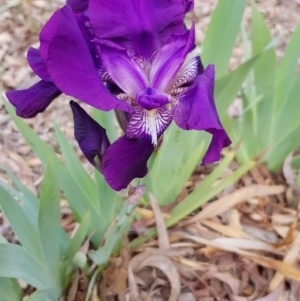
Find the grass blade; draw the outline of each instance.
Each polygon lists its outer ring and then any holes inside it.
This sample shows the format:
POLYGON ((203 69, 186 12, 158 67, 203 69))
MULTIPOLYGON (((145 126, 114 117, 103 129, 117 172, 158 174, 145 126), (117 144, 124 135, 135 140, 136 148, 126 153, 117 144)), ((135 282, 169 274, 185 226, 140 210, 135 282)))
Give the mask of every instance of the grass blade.
POLYGON ((203 53, 201 57, 205 65, 212 63, 216 65, 216 73, 218 78, 226 74, 228 65, 236 39, 239 31, 242 18, 247 2, 247 0, 219 0, 217 6, 212 15, 205 37, 203 44, 203 53))
POLYGON ((227 110, 230 105, 240 90, 247 76, 257 60, 261 54, 256 55, 242 64, 234 70, 228 74, 220 78, 216 81, 215 96, 216 104, 219 114, 221 120, 224 119, 227 110))
POLYGON ((156 198, 160 204, 164 204, 172 202, 179 193, 183 185, 186 181, 201 158, 201 151, 203 155, 207 147, 209 139, 209 135, 204 132, 188 131, 184 131, 177 127, 175 123, 172 123, 165 133, 162 145, 157 154, 152 155, 156 157, 152 167, 147 178, 144 182, 147 181, 147 190, 155 195, 156 198), (195 161, 188 165, 186 164, 193 155, 195 161), (198 149, 199 155, 194 153, 195 149, 198 149), (186 167, 187 168, 183 173, 182 170, 186 167))
POLYGON ((21 118, 17 117, 11 105, 3 99, 5 106, 11 117, 36 155, 40 158, 40 159, 45 167, 50 159, 55 163, 55 167, 53 171, 59 180, 60 187, 66 195, 72 212, 77 220, 79 221, 84 217, 87 212, 91 212, 91 218, 90 231, 96 231, 91 239, 94 245, 98 247, 106 230, 106 224, 102 221, 104 220, 98 208, 88 196, 84 188, 78 186, 76 182, 66 167, 51 148, 43 141, 38 136, 21 118))
POLYGON ((73 176, 78 185, 82 187, 86 192, 88 196, 93 202, 96 206, 98 205, 97 192, 97 188, 95 182, 84 168, 73 148, 70 143, 57 124, 54 123, 56 136, 62 152, 68 169, 73 176))
POLYGON ((9 221, 12 228, 18 237, 24 248, 31 254, 35 257, 42 262, 44 261, 43 252, 41 243, 39 233, 37 226, 33 224, 19 203, 13 198, 11 194, 6 191, 1 185, 0 188, 0 204, 5 214, 9 221))
POLYGON ((300 53, 300 22, 292 35, 288 45, 285 50, 285 53, 277 71, 276 83, 275 100, 275 114, 278 114, 281 106, 287 98, 289 94, 290 89, 294 79, 295 72, 297 68, 297 64, 300 53))
POLYGON ((129 228, 133 219, 134 214, 128 215, 126 213, 127 204, 123 204, 123 207, 120 214, 110 225, 105 236, 105 240, 102 246, 95 251, 89 251, 88 256, 98 265, 105 265, 107 264, 112 253, 118 249, 124 235, 128 235, 129 228))
POLYGON ((21 301, 22 299, 22 291, 17 281, 18 280, 13 279, 0 277, 0 301, 21 301))
POLYGON ((37 212, 38 208, 38 203, 39 201, 37 196, 29 189, 15 176, 13 172, 4 166, 5 165, 0 164, 0 169, 4 171, 8 174, 10 178, 13 182, 14 186, 23 194, 30 203, 29 203, 25 205, 37 212))
POLYGON ((59 268, 60 252, 59 248, 60 230, 60 192, 58 180, 53 174, 51 166, 52 162, 50 161, 45 173, 43 181, 41 187, 40 195, 39 214, 39 218, 38 222, 40 235, 41 240, 45 259, 49 270, 53 278, 59 283, 59 268))
MULTIPOLYGON (((254 81, 256 92, 256 96, 262 95, 262 100, 257 104, 256 109, 257 114, 256 123, 254 129, 258 138, 257 142, 260 146, 260 150, 265 149, 270 146, 272 138, 272 132, 274 124, 274 92, 276 76, 276 57, 275 50, 272 46, 269 50, 262 54, 254 66, 254 81)), ((252 38, 252 55, 256 55, 264 50, 266 46, 272 43, 272 38, 268 28, 261 14, 260 14, 254 1, 252 3, 252 21, 251 26, 252 38)), ((253 98, 248 100, 254 100, 253 98)))
POLYGON ((8 243, 8 242, 4 236, 0 233, 0 243, 8 243))
POLYGON ((21 279, 35 287, 39 289, 44 289, 55 286, 49 273, 47 267, 27 252, 20 246, 11 244, 3 243, 5 244, 0 244, 0 277, 5 277, 21 279))
POLYGON ((115 141, 116 140, 118 136, 116 128, 115 117, 114 113, 113 111, 107 112, 101 111, 93 108, 92 111, 92 116, 102 127, 106 129, 106 133, 111 143, 115 141))
POLYGON ((80 225, 75 234, 71 239, 65 252, 62 260, 63 264, 67 265, 71 263, 74 257, 80 248, 84 240, 88 233, 88 229, 90 222, 90 213, 87 213, 80 223, 80 225))
POLYGON ((171 216, 176 216, 180 214, 182 217, 187 216, 193 211, 199 207, 200 206, 196 200, 195 202, 195 197, 197 198, 202 194, 209 190, 221 175, 226 168, 232 160, 233 159, 235 154, 231 150, 225 157, 217 166, 210 175, 209 174, 206 178, 192 193, 176 206, 174 208, 171 212, 171 216))
POLYGON ((299 133, 300 121, 298 113, 300 109, 299 97, 300 89, 300 73, 295 79, 290 92, 286 100, 280 109, 277 119, 276 123, 273 127, 274 137, 273 136, 272 146, 269 152, 267 153, 266 158, 269 168, 274 171, 278 169, 280 165, 290 152, 297 148, 300 144, 299 133))
POLYGON ((99 171, 95 170, 95 176, 97 184, 98 197, 100 209, 100 213, 103 219, 103 224, 105 224, 105 228, 107 228, 111 221, 119 214, 122 207, 124 201, 120 195, 119 195, 113 190, 110 187, 106 182, 102 174, 99 173, 99 171))
POLYGON ((22 194, 14 188, 7 184, 7 183, 0 179, 0 185, 6 190, 13 196, 19 200, 21 204, 24 211, 27 215, 34 225, 37 225, 38 216, 38 212, 37 206, 38 204, 35 205, 22 194))

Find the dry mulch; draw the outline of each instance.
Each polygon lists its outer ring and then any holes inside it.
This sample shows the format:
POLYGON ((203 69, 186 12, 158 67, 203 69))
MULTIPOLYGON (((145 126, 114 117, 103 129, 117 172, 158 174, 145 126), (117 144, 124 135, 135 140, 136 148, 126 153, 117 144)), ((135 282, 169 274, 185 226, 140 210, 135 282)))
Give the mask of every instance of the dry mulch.
MULTIPOLYGON (((300 300, 300 256, 299 192, 295 184, 293 172, 289 167, 288 159, 284 165, 284 173, 270 174, 264 165, 255 167, 232 186, 227 188, 214 200, 202 207, 200 211, 182 221, 170 230, 165 229, 163 219, 168 213, 167 209, 162 212, 153 197, 151 204, 154 216, 142 212, 142 219, 133 226, 146 230, 151 225, 157 225, 159 236, 130 251, 126 239, 120 257, 111 259, 110 265, 97 279, 93 287, 91 300, 98 300, 96 296, 101 296, 101 300, 156 300, 200 301, 225 300, 241 301, 252 300, 267 301, 278 300, 295 301, 300 300)), ((0 3, 0 90, 25 88, 38 80, 33 74, 26 62, 25 55, 29 46, 38 46, 38 31, 56 8, 63 6, 64 0, 22 0, 0 3)), ((0 103, 0 162, 9 168, 29 187, 36 193, 42 180, 42 164, 33 154, 0 103)), ((282 39, 277 47, 278 58, 282 57, 286 44, 300 17, 300 1, 296 0, 269 1, 257 1, 259 9, 264 15, 273 37, 281 35, 282 39)), ((54 137, 52 120, 56 121, 73 144, 86 169, 92 170, 78 149, 73 137, 73 125, 67 97, 61 96, 45 112, 26 122, 33 127, 40 137, 58 151, 58 146, 54 137)), ((211 13, 217 0, 203 1, 197 0, 195 7, 195 11, 190 17, 196 22, 197 34, 197 42, 201 45, 211 13)), ((84 301, 92 269, 88 274, 77 271, 73 278, 71 287, 61 300, 84 301)), ((186 185, 177 201, 184 197, 204 179, 210 168, 198 168, 186 185)), ((62 225, 70 234, 77 225, 64 201, 62 207, 63 218, 62 225)), ((0 230, 12 243, 17 241, 4 216, 0 212, 0 230)), ((243 50, 238 40, 231 61, 230 68, 234 68, 241 61, 243 50)), ((251 8, 247 7, 244 20, 247 28, 249 23, 251 8)), ((0 171, 0 177, 10 183, 9 177, 0 171)), ((225 173, 229 173, 237 166, 233 164, 225 173)))

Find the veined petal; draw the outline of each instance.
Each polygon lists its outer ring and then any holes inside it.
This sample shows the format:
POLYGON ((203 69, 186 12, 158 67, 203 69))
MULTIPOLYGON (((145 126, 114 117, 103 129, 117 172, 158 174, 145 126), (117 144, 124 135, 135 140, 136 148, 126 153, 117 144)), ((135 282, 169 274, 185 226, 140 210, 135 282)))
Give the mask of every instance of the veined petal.
POLYGON ((147 162, 154 149, 150 137, 131 139, 125 136, 115 141, 107 150, 103 158, 102 167, 104 177, 107 182, 114 190, 118 191, 127 187, 133 179, 143 177, 148 173, 147 162))
POLYGON ((147 60, 150 58, 154 51, 160 48, 169 41, 171 35, 184 33, 187 30, 183 21, 185 13, 193 8, 193 1, 189 0, 94 0, 90 0, 89 4, 88 13, 92 26, 97 37, 101 39, 113 41, 128 50, 131 55, 139 55, 147 60))
POLYGON ((42 80, 37 83, 29 88, 24 90, 17 90, 7 91, 6 95, 11 104, 16 107, 16 114, 21 117, 26 118, 30 118, 35 117, 38 113, 42 112, 49 106, 51 102, 61 94, 61 91, 56 87, 54 83, 48 82, 42 80))
POLYGON ((203 74, 199 76, 186 92, 185 94, 179 97, 174 109, 173 116, 174 120, 178 126, 186 130, 205 130, 213 135, 212 140, 205 156, 201 164, 205 164, 220 160, 220 153, 223 147, 230 146, 231 142, 219 119, 213 97, 214 89, 214 76, 215 74, 213 65, 209 65, 205 70, 203 74))
POLYGON ((42 59, 46 62, 48 72, 56 85, 62 92, 79 99, 94 107, 104 111, 108 111, 112 109, 118 109, 130 112, 132 110, 129 104, 119 100, 111 94, 100 80, 95 67, 91 53, 78 25, 75 17, 70 7, 66 6, 56 12, 44 27, 40 35, 41 43, 40 51, 42 59))
POLYGON ((126 130, 126 136, 129 138, 138 138, 151 137, 151 141, 154 146, 156 146, 160 137, 172 121, 172 114, 166 106, 158 109, 149 111, 141 109, 138 109, 132 114, 126 130))
POLYGON ((51 81, 51 78, 47 70, 45 62, 41 59, 39 50, 32 47, 31 46, 28 50, 27 55, 27 59, 29 64, 31 68, 42 80, 47 81, 51 81))
POLYGON ((101 61, 105 69, 109 74, 114 82, 127 94, 135 99, 136 94, 142 90, 146 89, 149 85, 147 77, 143 69, 131 58, 127 54, 126 50, 115 44, 107 42, 100 45, 100 51, 101 61))
POLYGON ((193 51, 188 54, 183 64, 178 72, 174 78, 169 85, 168 89, 168 93, 172 95, 177 95, 176 90, 180 90, 183 86, 186 87, 193 83, 198 76, 199 75, 200 75, 204 72, 204 68, 201 61, 200 54, 202 50, 198 47, 196 47, 193 51))
POLYGON ((102 169, 102 159, 110 143, 106 134, 106 130, 101 126, 92 118, 80 107, 78 103, 71 101, 70 104, 73 113, 74 123, 74 134, 77 141, 83 153, 90 163, 96 167, 100 172, 102 169))
POLYGON ((165 92, 171 82, 184 62, 186 57, 188 53, 192 51, 195 46, 195 29, 193 24, 191 30, 182 35, 178 36, 173 36, 171 42, 163 47, 157 54, 151 65, 150 80, 152 87, 165 92))

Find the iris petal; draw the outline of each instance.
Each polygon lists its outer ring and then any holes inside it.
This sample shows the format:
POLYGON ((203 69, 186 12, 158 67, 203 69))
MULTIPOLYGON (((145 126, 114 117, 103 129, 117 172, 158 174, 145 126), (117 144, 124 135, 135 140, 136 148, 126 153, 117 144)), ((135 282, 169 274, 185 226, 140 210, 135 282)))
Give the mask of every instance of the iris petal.
POLYGON ((12 105, 13 104, 16 108, 16 112, 18 116, 25 118, 30 118, 34 117, 39 113, 44 111, 56 97, 58 97, 61 93, 57 88, 54 83, 50 82, 46 82, 42 80, 31 87, 27 89, 23 90, 17 90, 7 91, 6 95, 12 105))
POLYGON ((101 126, 82 109, 78 104, 71 100, 70 105, 72 109, 74 121, 74 134, 77 141, 83 153, 90 163, 96 167, 97 169, 101 171, 101 165, 102 159, 106 151, 110 144, 108 138, 106 134, 106 130, 101 126))
POLYGON ((219 119, 213 97, 214 89, 214 76, 215 74, 213 65, 209 65, 205 70, 203 74, 198 77, 190 88, 186 92, 186 93, 179 98, 174 110, 173 117, 177 125, 183 129, 188 130, 205 130, 213 135, 212 140, 206 154, 203 159, 202 164, 205 164, 220 160, 220 153, 223 147, 227 147, 231 142, 219 119))
POLYGON ((42 80, 47 81, 51 81, 51 78, 47 70, 45 62, 41 59, 39 50, 32 47, 30 47, 27 53, 27 59, 29 64, 31 68, 42 80))
POLYGON ((40 35, 41 43, 40 51, 42 59, 46 62, 48 72, 56 85, 61 91, 69 95, 77 98, 85 102, 94 107, 104 111, 108 111, 115 108, 126 111, 133 111, 128 104, 111 95, 99 78, 89 49, 77 23, 76 19, 70 7, 66 6, 56 12, 44 27, 40 35))
POLYGON ((195 80, 196 78, 204 72, 204 68, 202 64, 200 56, 201 50, 200 48, 196 47, 193 51, 188 54, 183 64, 178 72, 169 85, 168 90, 171 95, 177 94, 175 90, 186 87, 190 86, 195 80))
POLYGON ((170 111, 169 111, 167 107, 162 107, 156 110, 149 111, 138 109, 132 114, 126 130, 126 136, 130 138, 144 138, 150 136, 153 145, 156 146, 160 137, 172 121, 172 115, 170 111))
POLYGON ((103 158, 102 167, 104 177, 107 182, 114 190, 118 191, 127 187, 133 179, 143 177, 148 173, 147 162, 152 153, 154 148, 149 137, 134 139, 130 139, 125 136, 115 141, 107 150, 103 158))
POLYGON ((150 74, 150 82, 152 83, 152 87, 162 91, 165 91, 168 86, 184 62, 186 57, 188 53, 192 51, 195 46, 195 30, 194 25, 191 30, 182 35, 178 36, 173 36, 171 42, 163 47, 157 54, 152 64, 150 74))
POLYGON ((168 42, 172 34, 182 34, 187 30, 183 21, 185 13, 192 8, 192 0, 109 0, 90 0, 89 4, 88 13, 92 26, 97 37, 101 39, 113 41, 128 50, 131 55, 139 55, 148 60, 154 52, 168 42))
POLYGON ((144 71, 135 61, 128 56, 126 50, 117 45, 113 43, 106 42, 100 45, 100 54, 102 63, 105 69, 110 75, 113 80, 123 91, 129 95, 134 98, 138 92, 145 89, 149 85, 148 80, 144 71))

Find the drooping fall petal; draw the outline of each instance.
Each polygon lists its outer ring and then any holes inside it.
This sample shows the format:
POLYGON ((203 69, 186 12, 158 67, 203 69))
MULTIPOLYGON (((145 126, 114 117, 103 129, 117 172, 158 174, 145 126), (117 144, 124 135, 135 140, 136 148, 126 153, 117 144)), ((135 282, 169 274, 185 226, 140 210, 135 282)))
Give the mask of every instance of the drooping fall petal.
POLYGON ((26 118, 30 118, 35 117, 38 113, 42 112, 49 106, 51 102, 61 94, 61 91, 57 89, 54 83, 48 82, 42 80, 34 85, 27 89, 21 90, 17 90, 7 91, 6 95, 11 104, 16 107, 16 114, 21 117, 26 118))
POLYGON ((77 98, 98 109, 106 111, 113 109, 118 109, 126 111, 131 111, 130 106, 126 103, 119 100, 109 92, 99 78, 91 53, 76 21, 74 14, 69 6, 66 6, 56 12, 44 27, 40 35, 41 43, 40 51, 42 59, 46 62, 48 71, 54 83, 60 90, 66 94, 77 98))
POLYGON ((103 158, 102 167, 103 174, 107 182, 114 190, 118 191, 127 187, 133 179, 143 177, 148 173, 147 162, 154 149, 150 137, 131 139, 124 136, 114 142, 107 150, 103 158))
POLYGON ((220 153, 223 147, 228 146, 231 142, 219 119, 213 97, 214 89, 214 76, 215 74, 213 65, 209 65, 205 70, 203 74, 199 76, 185 94, 178 98, 178 102, 175 108, 173 117, 177 125, 183 129, 188 130, 204 130, 212 134, 212 139, 206 154, 203 159, 202 164, 205 164, 220 160, 220 153))

